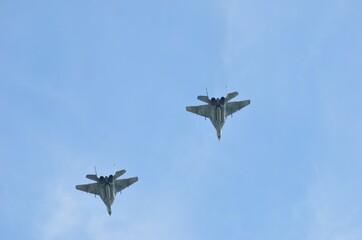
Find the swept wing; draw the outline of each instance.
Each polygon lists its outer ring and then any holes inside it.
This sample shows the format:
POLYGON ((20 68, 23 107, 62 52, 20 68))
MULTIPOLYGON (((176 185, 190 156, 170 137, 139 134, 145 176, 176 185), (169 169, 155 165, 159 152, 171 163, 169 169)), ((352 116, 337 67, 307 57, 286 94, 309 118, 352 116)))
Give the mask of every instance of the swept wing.
POLYGON ((210 118, 211 116, 211 106, 209 105, 202 105, 200 106, 190 106, 186 107, 186 110, 190 112, 194 113, 198 115, 200 115, 204 117, 210 118))
POLYGON ((228 116, 232 114, 246 106, 250 104, 250 100, 243 100, 245 101, 231 102, 227 103, 227 110, 226 108, 227 116, 228 116))
POLYGON ((99 183, 94 183, 90 184, 86 184, 80 185, 76 185, 76 189, 89 193, 97 195, 100 195, 98 184, 99 183))
POLYGON ((116 180, 115 183, 115 187, 116 193, 117 193, 128 187, 132 184, 138 181, 138 177, 134 177, 132 178, 116 180))

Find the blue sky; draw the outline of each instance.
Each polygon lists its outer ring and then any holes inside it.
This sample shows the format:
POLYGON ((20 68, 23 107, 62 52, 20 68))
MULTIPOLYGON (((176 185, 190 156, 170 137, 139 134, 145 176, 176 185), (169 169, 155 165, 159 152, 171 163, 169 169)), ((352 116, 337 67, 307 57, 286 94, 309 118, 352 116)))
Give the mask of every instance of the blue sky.
POLYGON ((24 239, 258 239, 362 240, 362 174, 362 110, 362 28, 362 3, 356 0, 285 1, 189 0, 121 1, 117 0, 41 1, 2 0, 0 4, 0 174, 1 186, 0 231, 3 238, 24 239), (233 115, 225 125, 220 143, 210 122, 185 111, 185 106, 201 104, 195 97, 204 94, 207 86, 210 95, 217 97, 225 95, 227 85, 228 91, 239 91, 239 96, 235 100, 251 99, 252 104, 233 115), (126 177, 139 176, 139 181, 119 194, 113 205, 113 215, 109 217, 100 199, 75 190, 74 185, 89 182, 84 175, 94 172, 94 165, 100 175, 126 168, 126 177))

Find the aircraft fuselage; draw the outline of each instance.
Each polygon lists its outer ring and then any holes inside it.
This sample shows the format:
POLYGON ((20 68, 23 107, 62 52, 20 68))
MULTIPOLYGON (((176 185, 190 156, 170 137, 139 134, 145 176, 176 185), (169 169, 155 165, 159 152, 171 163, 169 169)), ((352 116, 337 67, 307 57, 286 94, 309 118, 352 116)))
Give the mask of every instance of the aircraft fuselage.
POLYGON ((100 196, 100 197, 106 206, 108 212, 110 216, 112 212, 112 205, 115 199, 117 193, 120 192, 132 184, 138 181, 138 177, 134 177, 126 179, 117 179, 127 171, 125 170, 121 170, 112 175, 106 176, 102 176, 98 177, 97 174, 90 174, 86 175, 86 179, 87 178, 97 182, 96 183, 84 184, 77 185, 74 187, 78 190, 100 196))
POLYGON ((228 93, 226 97, 216 98, 211 98, 211 99, 207 96, 198 96, 197 99, 203 102, 207 103, 207 105, 191 106, 186 106, 186 110, 190 112, 204 117, 209 118, 215 128, 217 133, 217 137, 220 139, 221 138, 223 125, 226 123, 227 116, 231 115, 242 108, 250 104, 250 100, 246 100, 240 101, 230 102, 230 100, 237 96, 239 92, 232 92, 228 93))
POLYGON ((222 133, 222 128, 226 120, 227 116, 225 106, 226 106, 226 102, 224 100, 220 99, 214 99, 216 100, 212 100, 212 104, 211 105, 213 106, 211 110, 211 115, 210 119, 215 128, 217 132, 217 136, 220 140, 222 133))
POLYGON ((100 196, 107 208, 109 214, 110 216, 112 211, 111 207, 115 199, 115 192, 114 181, 109 181, 106 176, 105 178, 105 182, 98 184, 101 184, 101 194, 100 196))

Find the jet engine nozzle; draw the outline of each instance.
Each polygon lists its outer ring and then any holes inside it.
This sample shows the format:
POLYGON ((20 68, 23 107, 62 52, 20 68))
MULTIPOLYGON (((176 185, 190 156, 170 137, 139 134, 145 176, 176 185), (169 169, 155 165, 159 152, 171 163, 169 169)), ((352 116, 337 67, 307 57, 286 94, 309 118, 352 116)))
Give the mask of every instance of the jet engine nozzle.
POLYGON ((104 183, 105 181, 105 179, 102 175, 99 179, 100 184, 101 183, 104 183))
POLYGON ((108 180, 108 182, 113 182, 114 178, 113 175, 109 175, 108 180))
POLYGON ((221 97, 220 100, 220 104, 223 105, 225 104, 225 97, 221 97))

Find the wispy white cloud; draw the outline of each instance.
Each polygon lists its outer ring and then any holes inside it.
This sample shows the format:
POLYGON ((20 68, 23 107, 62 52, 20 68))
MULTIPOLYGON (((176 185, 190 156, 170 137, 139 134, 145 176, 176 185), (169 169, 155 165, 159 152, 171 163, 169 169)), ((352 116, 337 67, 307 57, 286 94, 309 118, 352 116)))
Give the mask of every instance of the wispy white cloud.
POLYGON ((70 232, 74 231, 74 229, 78 227, 81 222, 80 216, 78 212, 79 206, 80 203, 74 198, 64 186, 59 186, 52 188, 52 190, 47 192, 47 197, 43 200, 42 205, 45 206, 42 210, 40 217, 35 223, 36 227, 36 235, 41 239, 63 239, 70 232))
POLYGON ((71 239, 77 236, 82 236, 89 239, 151 239, 199 239, 195 235, 193 228, 189 224, 187 211, 181 207, 174 197, 167 197, 168 193, 159 194, 157 189, 159 196, 148 196, 152 200, 136 199, 132 199, 138 202, 130 203, 131 199, 127 198, 129 209, 125 209, 125 205, 121 206, 120 204, 127 204, 122 202, 123 196, 118 194, 114 204, 114 211, 113 216, 109 217, 103 204, 99 197, 93 200, 90 194, 77 198, 71 191, 74 189, 66 189, 64 185, 52 190, 48 191, 47 195, 51 197, 44 199, 43 203, 45 207, 36 222, 36 235, 41 239, 71 239), (138 205, 138 209, 134 208, 138 205))
POLYGON ((263 16, 261 13, 262 8, 258 7, 254 4, 246 1, 234 0, 226 0, 219 3, 222 9, 225 20, 225 36, 223 49, 222 54, 223 61, 225 65, 229 64, 233 61, 235 57, 239 56, 242 50, 250 47, 261 39, 263 35, 263 16))
POLYGON ((340 240, 353 240, 362 239, 362 234, 360 216, 362 209, 356 205, 356 201, 350 200, 351 198, 360 199, 360 195, 356 193, 357 189, 348 187, 346 182, 341 179, 338 179, 338 173, 328 176, 324 173, 319 176, 317 181, 310 191, 309 203, 308 234, 308 239, 313 240, 321 240, 325 239, 340 240))
POLYGON ((172 239, 197 239, 187 226, 187 222, 183 213, 177 207, 173 207, 169 202, 161 199, 158 203, 153 203, 145 207, 141 207, 143 212, 137 211, 131 211, 121 212, 122 216, 114 216, 110 219, 108 219, 93 215, 91 219, 85 220, 83 228, 85 228, 88 236, 92 239, 116 239, 120 238, 125 239, 172 239))
POLYGON ((95 198, 91 195, 76 191, 74 187, 77 181, 84 178, 78 174, 84 172, 85 160, 68 150, 64 146, 54 152, 56 159, 62 159, 59 163, 58 170, 63 173, 58 175, 54 178, 50 178, 39 205, 44 206, 36 218, 35 225, 37 238, 44 239, 72 239, 77 236, 89 239, 171 239, 200 239, 192 221, 192 209, 190 199, 194 191, 198 191, 196 186, 207 169, 211 153, 207 144, 198 144, 196 138, 191 138, 190 141, 186 141, 176 149, 169 160, 171 162, 165 172, 159 174, 160 179, 150 179, 151 176, 135 174, 140 177, 140 182, 118 194, 113 206, 113 213, 110 218, 103 203, 99 197, 95 198), (153 187, 151 190, 146 190, 144 185, 153 187), (68 169, 73 169, 68 174, 64 174, 68 169), (193 142, 191 149, 188 142, 193 142), (180 152, 187 152, 182 157, 180 152))
POLYGON ((362 224, 361 217, 362 209, 361 205, 362 195, 360 191, 360 170, 362 166, 360 162, 362 154, 360 147, 362 132, 360 126, 361 116, 360 111, 356 111, 361 98, 358 90, 361 86, 360 82, 353 78, 346 80, 345 76, 356 76, 360 74, 360 70, 349 68, 345 61, 351 59, 356 60, 355 52, 351 53, 343 50, 351 39, 346 39, 346 34, 358 34, 354 31, 347 33, 345 27, 346 19, 353 17, 354 7, 353 1, 333 1, 322 11, 315 25, 314 38, 311 43, 310 54, 307 63, 316 67, 315 81, 318 83, 317 88, 319 97, 320 115, 322 122, 320 129, 322 135, 320 143, 315 148, 315 164, 316 178, 313 186, 310 190, 308 204, 310 208, 309 223, 309 234, 308 239, 330 239, 335 240, 346 239, 351 240, 362 239, 362 224))

